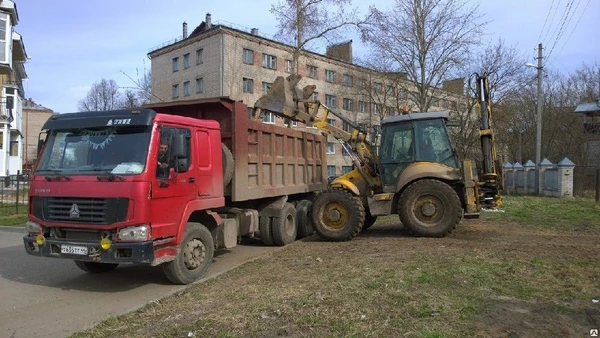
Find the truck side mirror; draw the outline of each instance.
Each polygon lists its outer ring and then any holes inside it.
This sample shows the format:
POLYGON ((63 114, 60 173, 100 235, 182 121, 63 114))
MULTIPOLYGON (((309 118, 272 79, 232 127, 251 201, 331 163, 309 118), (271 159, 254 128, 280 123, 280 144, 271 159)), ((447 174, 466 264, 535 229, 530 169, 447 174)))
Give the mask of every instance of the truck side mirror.
POLYGON ((172 156, 177 159, 186 158, 187 158, 186 143, 186 136, 182 134, 176 134, 173 138, 173 143, 172 156))

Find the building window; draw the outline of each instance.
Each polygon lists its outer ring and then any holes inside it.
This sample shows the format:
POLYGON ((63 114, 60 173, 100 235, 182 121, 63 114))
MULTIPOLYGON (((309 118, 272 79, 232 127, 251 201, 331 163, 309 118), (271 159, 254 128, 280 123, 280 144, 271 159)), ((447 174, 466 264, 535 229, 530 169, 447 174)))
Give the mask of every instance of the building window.
POLYGON ((389 97, 393 97, 394 91, 394 87, 392 85, 388 85, 387 88, 387 96, 389 97))
POLYGON ((0 131, 0 149, 4 149, 3 142, 4 141, 3 132, 0 131))
POLYGON ((308 65, 307 66, 308 77, 315 79, 318 79, 318 68, 314 66, 308 65))
POLYGON ((398 91, 398 99, 401 100, 406 100, 407 98, 407 91, 404 89, 402 89, 398 91))
POLYGON ((352 171, 352 166, 342 166, 342 174, 346 174, 352 171))
POLYGON ((285 60, 285 72, 291 73, 292 71, 292 60, 285 60))
POLYGON ((346 86, 352 87, 353 85, 353 76, 349 74, 344 74, 343 77, 343 84, 346 86))
POLYGON ((313 92, 311 96, 311 100, 316 101, 320 100, 319 99, 319 95, 318 92, 314 91, 316 92, 313 92))
POLYGON ((411 91, 410 93, 410 97, 413 102, 417 102, 418 101, 418 97, 419 97, 418 93, 414 91, 411 91))
POLYGON ((172 98, 178 98, 179 96, 179 88, 178 84, 176 84, 172 86, 172 98))
POLYGON ((359 83, 358 85, 360 89, 366 89, 367 87, 367 80, 363 78, 361 78, 360 80, 359 78, 359 83))
POLYGON ((203 78, 197 78, 196 81, 196 93, 203 93, 204 89, 204 83, 203 78))
POLYGON ((354 110, 353 109, 353 101, 352 99, 344 98, 343 101, 343 109, 350 111, 354 110))
POLYGON ((446 99, 442 99, 441 98, 440 103, 441 108, 445 108, 444 109, 448 107, 448 101, 446 99))
POLYGON ((328 177, 336 176, 336 167, 333 165, 328 165, 327 168, 327 173, 328 177))
POLYGON ((329 82, 335 83, 336 81, 336 75, 335 71, 329 70, 325 70, 326 81, 329 82))
POLYGON ((327 143, 326 154, 335 154, 335 143, 331 142, 329 142, 327 143))
POLYGON ((354 128, 347 122, 345 120, 343 123, 343 130, 347 132, 352 132, 354 128))
POLYGON ((366 113, 367 111, 367 102, 363 101, 359 101, 358 104, 358 108, 359 112, 366 113))
POLYGON ((189 53, 185 53, 183 57, 184 69, 186 69, 190 67, 190 55, 189 53))
POLYGON ((267 54, 263 54, 263 59, 262 66, 266 68, 272 69, 276 69, 276 63, 277 61, 275 56, 267 54))
POLYGON ((18 156, 19 150, 19 141, 10 141, 9 157, 10 156, 18 156))
POLYGON ((375 92, 380 93, 382 93, 382 87, 383 87, 382 83, 378 82, 375 82, 374 84, 374 88, 375 92))
POLYGON ((252 107, 247 107, 247 111, 248 117, 249 120, 253 120, 254 108, 252 107))
POLYGON ((0 62, 6 63, 8 62, 7 55, 8 51, 7 50, 7 42, 10 37, 7 38, 7 32, 11 33, 11 31, 8 19, 8 15, 5 13, 0 13, 0 62))
POLYGON ((176 57, 172 59, 172 64, 173 72, 177 72, 179 69, 179 57, 176 57))
POLYGON ((253 50, 247 49, 243 49, 243 63, 251 65, 255 64, 254 63, 254 54, 253 50))
POLYGON ((296 127, 298 126, 298 122, 291 120, 292 119, 285 118, 284 120, 284 124, 287 125, 288 125, 292 127, 296 127))
POLYGON ((431 105, 433 106, 437 106, 435 107, 439 106, 439 98, 437 97, 432 97, 431 105))
POLYGON ((269 112, 263 114, 263 122, 269 124, 275 124, 275 116, 273 113, 269 112))
POLYGON ((327 123, 332 126, 335 126, 336 122, 336 120, 332 118, 327 118, 327 123))
POLYGON ((243 92, 248 93, 253 93, 253 79, 245 78, 243 78, 243 92))
POLYGON ((272 84, 273 83, 266 82, 262 82, 262 89, 263 93, 267 93, 270 88, 271 88, 272 84))
POLYGON ((336 108, 336 96, 332 95, 327 95, 326 93, 325 98, 325 105, 332 108, 336 108))
POLYGON ((190 87, 190 81, 185 81, 183 84, 184 96, 190 96, 191 92, 190 87))
POLYGON ((196 52, 196 65, 202 64, 203 62, 203 49, 197 49, 196 52))

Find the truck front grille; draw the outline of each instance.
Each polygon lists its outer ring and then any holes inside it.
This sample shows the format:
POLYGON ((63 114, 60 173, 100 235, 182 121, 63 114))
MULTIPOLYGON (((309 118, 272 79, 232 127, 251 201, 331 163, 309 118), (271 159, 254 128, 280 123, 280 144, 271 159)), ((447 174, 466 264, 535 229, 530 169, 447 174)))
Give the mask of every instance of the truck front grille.
POLYGON ((66 223, 93 224, 109 224, 126 220, 129 199, 125 198, 93 198, 71 197, 41 197, 37 196, 32 198, 33 208, 33 214, 37 217, 47 221, 66 223))

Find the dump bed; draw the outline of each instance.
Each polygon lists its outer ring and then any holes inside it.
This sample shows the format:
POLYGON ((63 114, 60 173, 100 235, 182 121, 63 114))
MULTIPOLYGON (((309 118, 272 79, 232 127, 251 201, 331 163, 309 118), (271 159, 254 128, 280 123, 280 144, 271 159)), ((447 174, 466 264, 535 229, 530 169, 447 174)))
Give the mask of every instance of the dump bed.
POLYGON ((325 136, 290 128, 264 123, 260 121, 250 120, 248 107, 242 102, 222 97, 197 100, 188 100, 153 104, 146 106, 158 112, 202 119, 217 120, 221 125, 221 140, 232 152, 235 163, 234 178, 224 193, 235 202, 317 191, 327 187, 325 154, 327 141, 325 136))

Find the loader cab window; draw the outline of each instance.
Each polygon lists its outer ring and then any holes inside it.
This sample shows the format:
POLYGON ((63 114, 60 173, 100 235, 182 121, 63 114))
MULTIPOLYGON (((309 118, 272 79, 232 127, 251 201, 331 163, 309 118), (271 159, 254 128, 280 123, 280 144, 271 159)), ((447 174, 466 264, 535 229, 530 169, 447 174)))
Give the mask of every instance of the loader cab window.
POLYGON ((404 168, 405 168, 415 160, 415 152, 413 138, 413 124, 409 122, 400 123, 383 126, 382 135, 383 133, 380 151, 380 170, 384 186, 395 185, 398 177, 404 168))
POLYGON ((156 177, 162 179, 168 178, 170 169, 172 168, 176 171, 183 171, 180 169, 189 169, 191 163, 191 133, 189 129, 162 126, 160 133, 160 136, 158 154, 156 164, 156 177), (184 135, 186 140, 185 147, 185 152, 187 157, 187 161, 182 161, 174 157, 172 152, 173 148, 173 137, 178 134, 184 135))
POLYGON ((448 137, 444 121, 440 118, 435 120, 429 120, 417 121, 415 130, 417 143, 416 152, 417 160, 424 161, 437 162, 452 167, 457 168, 458 166, 457 160, 455 157, 452 145, 448 137))

